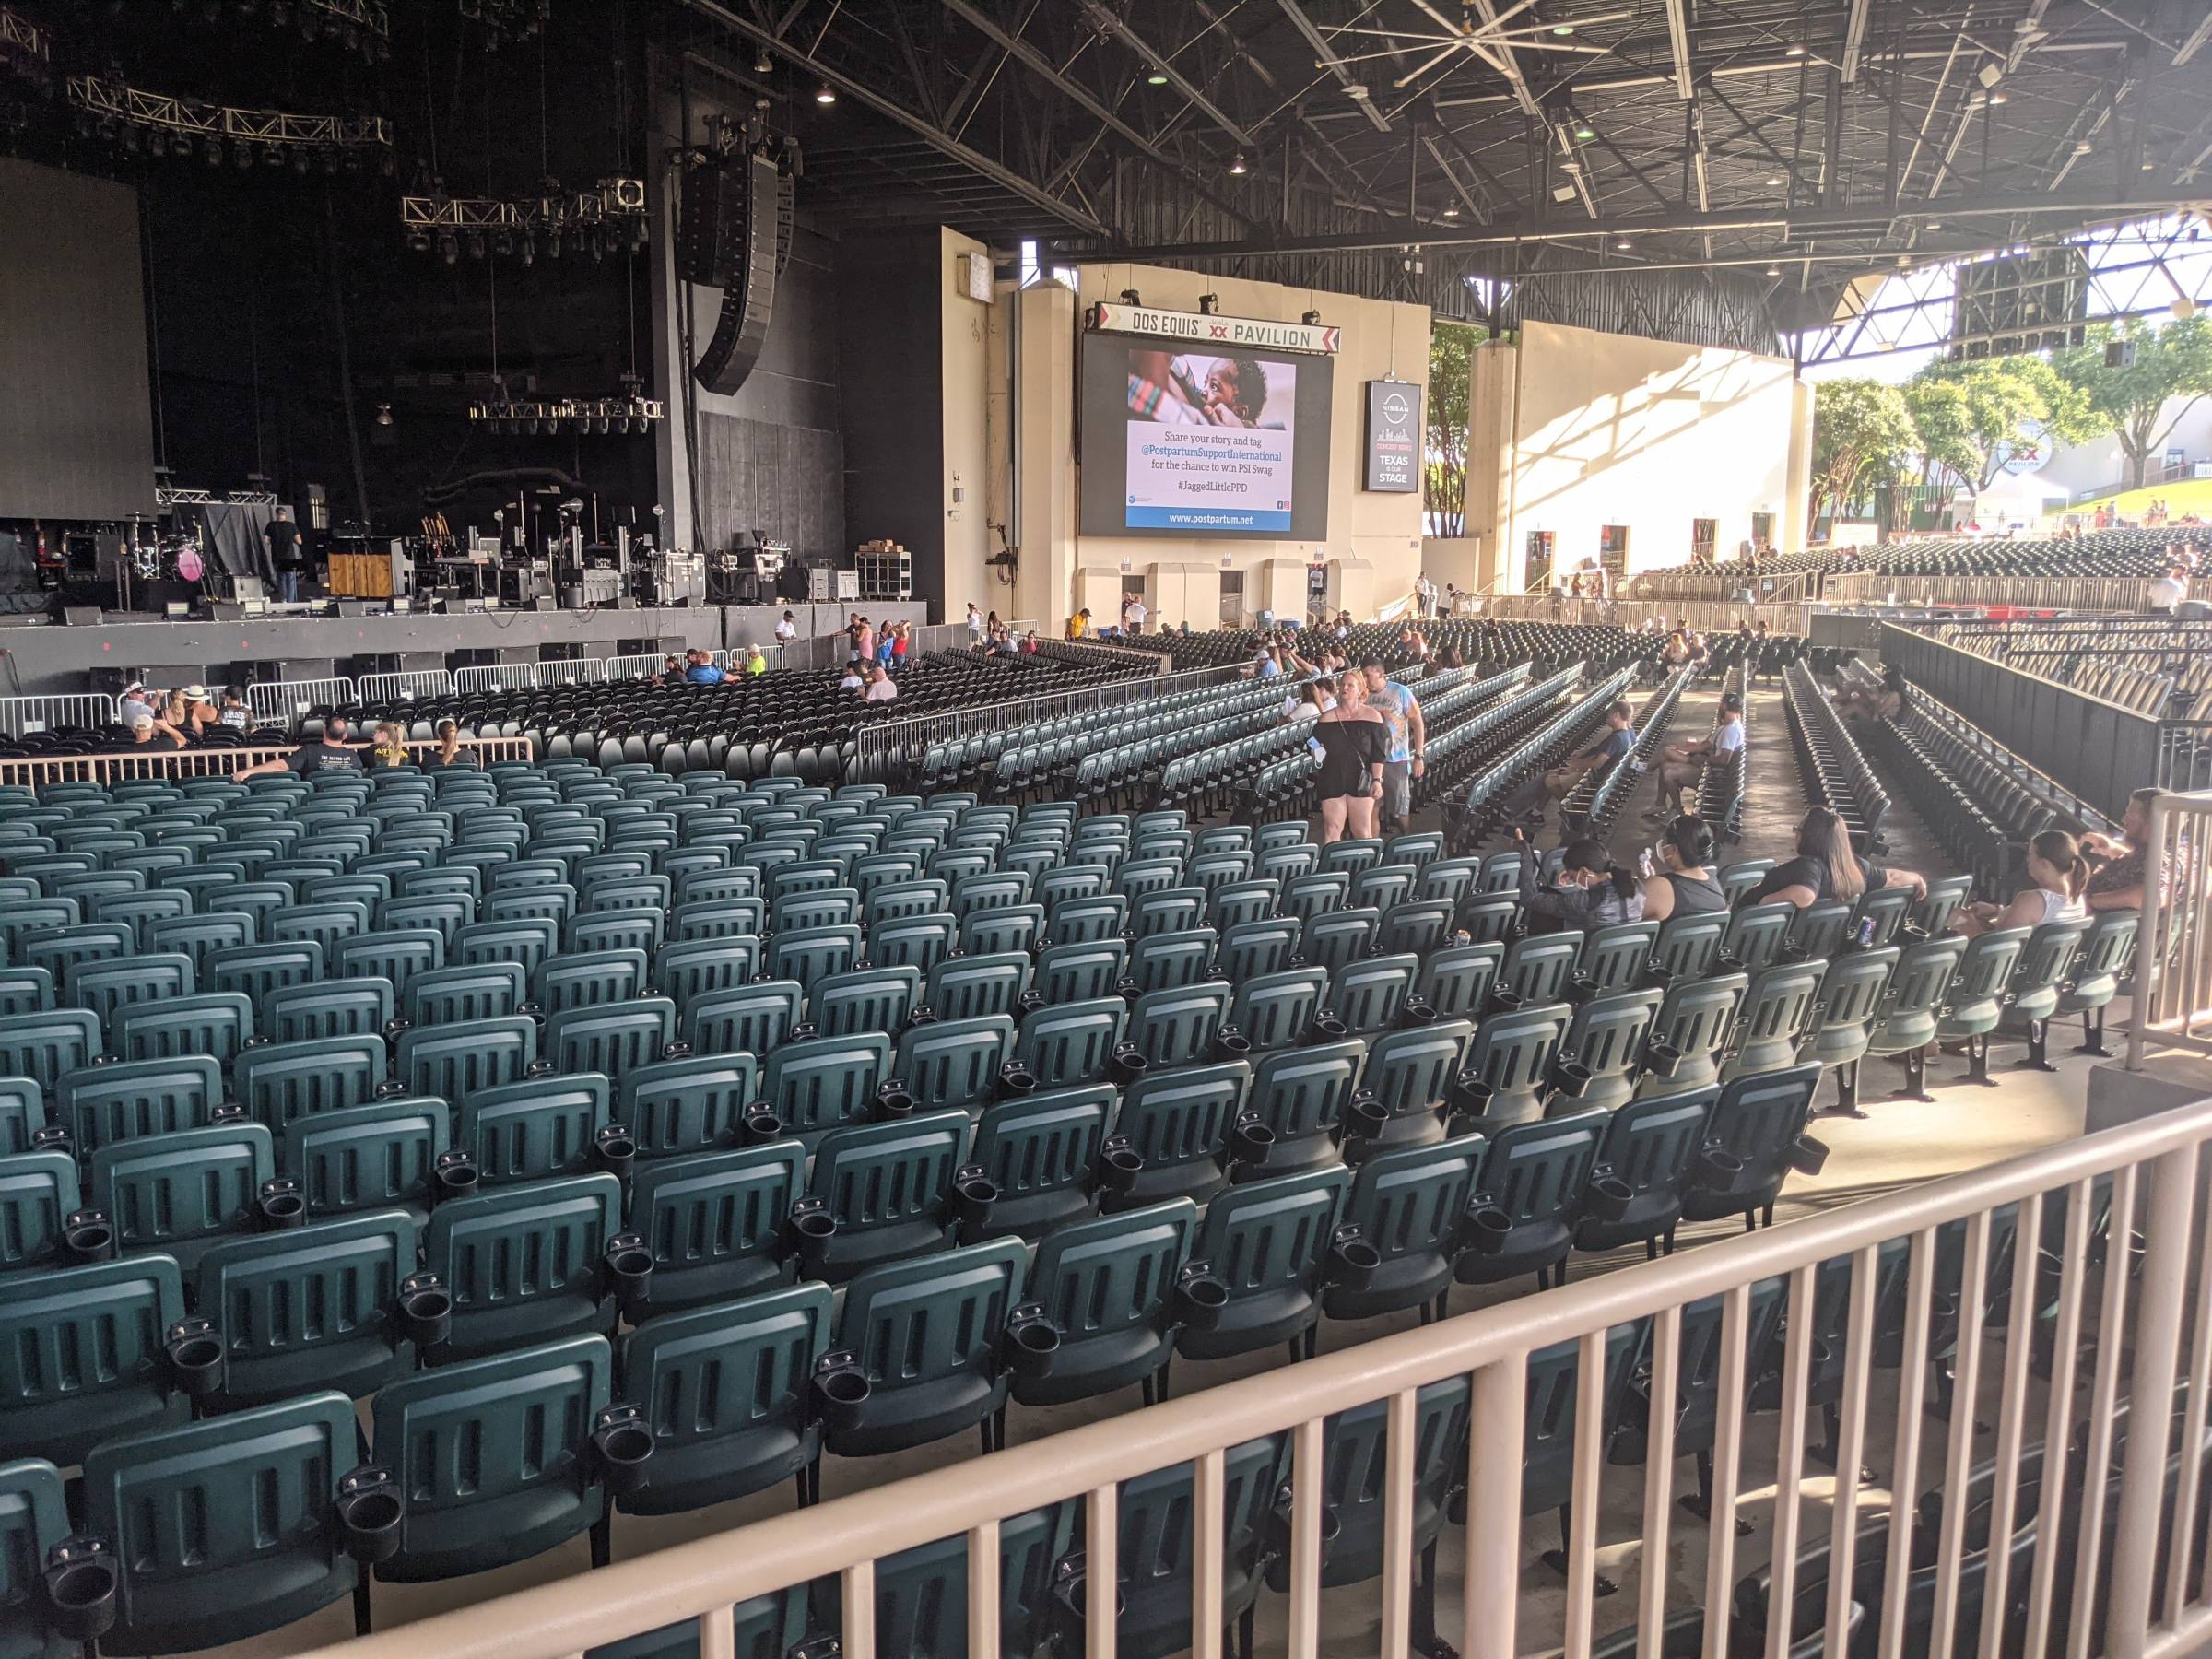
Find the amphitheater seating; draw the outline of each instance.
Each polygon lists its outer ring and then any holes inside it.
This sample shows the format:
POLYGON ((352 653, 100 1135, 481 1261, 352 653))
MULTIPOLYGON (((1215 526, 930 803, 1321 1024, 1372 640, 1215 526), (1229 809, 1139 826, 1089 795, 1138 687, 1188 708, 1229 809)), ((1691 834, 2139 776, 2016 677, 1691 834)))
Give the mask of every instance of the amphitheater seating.
POLYGON ((1821 693, 1808 667, 1797 664, 1784 677, 1785 699, 1793 746, 1797 755, 1806 799, 1835 811, 1850 830, 1854 847, 1863 852, 1879 852, 1883 844, 1878 834, 1889 800, 1847 725, 1821 693))
MULTIPOLYGON (((1312 1353, 1321 1324, 1445 1309, 1454 1284, 1556 1279, 1576 1251, 1671 1247, 1681 1219, 1767 1216, 1789 1172, 1818 1159, 1804 1130, 1826 1057, 1853 1067, 1940 1003, 1946 1031, 2040 1046, 2051 1018, 2095 1008, 2122 957, 2110 931, 2078 977, 2055 935, 1898 984, 1915 951, 1844 949, 1849 913, 1740 932, 1714 917, 1577 935, 1516 937, 1516 858, 1453 854, 1435 832, 1319 848, 1298 822, 1206 826, 1187 813, 761 781, 571 759, 467 771, 0 791, 7 1013, 0 1013, 0 1317, 18 1382, 0 1401, 0 1453, 87 1473, 89 1519, 122 1551, 119 1637, 167 1652, 235 1612, 232 1632, 272 1628, 376 1583, 483 1571, 587 1533, 604 1560, 624 1515, 673 1512, 791 1483, 811 1500, 821 1454, 867 1457, 965 1432, 998 1446, 1035 1410, 1138 1384, 1158 1399, 1185 1363, 1265 1348, 1312 1353), (282 1478, 314 1531, 278 1595, 229 1538, 187 1592, 132 1518, 151 1502, 209 1500, 282 1478), (381 1487, 355 1464, 416 1461, 455 1434, 488 1449, 483 1479, 381 1487), (745 1410, 708 1419, 688 1407, 712 1369, 749 1381, 745 1410), (304 1483, 268 1463, 268 1425, 324 1451, 304 1483), (334 1441, 358 1397, 375 1402, 367 1447, 334 1441), (79 1376, 40 1358, 98 1344, 102 1366, 79 1376), (533 1413, 565 1427, 524 1455, 533 1413)), ((1590 726, 1635 670, 1433 681, 1444 749, 1494 757, 1466 782, 1472 813, 1590 726)), ((1187 1641, 1188 1588, 1167 1559, 1131 1597, 1130 1630, 1187 1641)), ((1253 1458, 1249 1597, 1265 1583, 1280 1451, 1253 1458)), ((879 1576, 888 1618, 953 1570, 933 1556, 879 1576)), ((1124 1527, 1175 1501, 1187 1476, 1122 1494, 1124 1527)), ((757 1609, 766 1630, 820 1629, 821 1601, 757 1609)), ((1001 1533, 1058 1560, 1069 1536, 1057 1520, 1001 1533)), ((1353 1422, 1331 1455, 1372 1459, 1381 1430, 1353 1422)), ((1452 1460, 1424 1457, 1430 1512, 1446 1507, 1452 1460)), ((1341 1583, 1373 1572, 1353 1515, 1341 1583)), ((1449 1391, 1425 1405, 1448 1440, 1465 1408, 1449 1391)), ((1083 1605, 1056 1592, 1039 1617, 1064 1629, 1083 1605)))
POLYGON ((1771 558, 1751 564, 1692 565, 1643 572, 1630 581, 1627 596, 1654 602, 1726 600, 1755 579, 1861 572, 1897 576, 2149 578, 2164 575, 2171 562, 2170 549, 2178 545, 2212 550, 2212 530, 2200 525, 2159 529, 2121 529, 2086 533, 2077 539, 1925 537, 1900 540, 1876 547, 1824 550, 1771 558))

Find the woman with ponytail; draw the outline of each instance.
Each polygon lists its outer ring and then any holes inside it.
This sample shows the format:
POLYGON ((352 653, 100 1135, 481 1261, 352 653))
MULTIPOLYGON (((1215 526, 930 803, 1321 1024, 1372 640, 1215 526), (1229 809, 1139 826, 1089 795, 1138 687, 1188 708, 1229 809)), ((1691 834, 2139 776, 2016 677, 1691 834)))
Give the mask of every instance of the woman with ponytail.
POLYGON ((1605 845, 1594 839, 1581 839, 1565 847, 1562 866, 1553 885, 1539 888, 1537 879, 1538 858, 1524 831, 1516 830, 1513 836, 1522 854, 1519 877, 1521 903, 1525 916, 1547 918, 1550 931, 1587 931, 1643 918, 1644 900, 1633 869, 1616 868, 1605 845))
POLYGON ((2082 897, 2092 870, 2074 836, 2059 830, 2046 830, 2033 837, 2027 846, 2026 871, 2029 881, 2006 907, 1985 902, 1964 907, 1953 917, 1952 930, 1967 936, 2004 928, 2032 928, 2050 922, 2087 920, 2088 912, 2082 897))
POLYGON ((1678 815, 1666 823, 1656 850, 1661 870, 1642 884, 1642 920, 1664 921, 1677 915, 1726 912, 1729 908, 1726 895, 1711 868, 1715 853, 1715 839, 1710 823, 1695 815, 1678 815))

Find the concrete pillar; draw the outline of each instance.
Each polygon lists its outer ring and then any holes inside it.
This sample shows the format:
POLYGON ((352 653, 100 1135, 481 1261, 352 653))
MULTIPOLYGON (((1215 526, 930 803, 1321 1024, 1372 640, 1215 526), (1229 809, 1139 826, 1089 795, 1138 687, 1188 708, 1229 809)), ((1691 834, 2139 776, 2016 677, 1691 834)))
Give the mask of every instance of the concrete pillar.
POLYGON ((1519 351, 1511 342, 1490 340, 1471 354, 1470 425, 1465 515, 1465 535, 1481 544, 1475 586, 1479 591, 1520 593, 1524 562, 1514 532, 1514 489, 1517 446, 1519 351))
POLYGON ((1327 571, 1326 611, 1332 616, 1340 611, 1349 612, 1357 622, 1372 618, 1379 601, 1376 587, 1376 572, 1373 564, 1362 559, 1342 559, 1330 561, 1327 571))
POLYGON ((1062 634, 1072 608, 1076 508, 1074 451, 1074 338, 1076 295, 1070 290, 1048 284, 1017 291, 1011 301, 1018 310, 1018 392, 1013 418, 1018 425, 1020 501, 1018 538, 1020 559, 1014 608, 1018 617, 1034 619, 1045 635, 1062 634))
POLYGON ((1804 552, 1807 540, 1814 432, 1815 387, 1800 379, 1793 384, 1793 412, 1785 475, 1785 498, 1779 511, 1777 551, 1784 555, 1804 552))

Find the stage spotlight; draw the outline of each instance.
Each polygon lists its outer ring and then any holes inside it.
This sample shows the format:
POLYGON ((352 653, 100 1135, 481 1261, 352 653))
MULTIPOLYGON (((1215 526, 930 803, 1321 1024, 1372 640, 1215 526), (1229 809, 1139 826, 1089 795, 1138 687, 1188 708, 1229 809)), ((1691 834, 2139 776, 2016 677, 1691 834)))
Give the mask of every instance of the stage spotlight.
POLYGON ((1217 314, 1219 303, 1218 295, 1212 293, 1201 295, 1198 301, 1199 312, 1201 315, 1210 316, 1217 314))
POLYGON ((164 157, 168 147, 166 135, 158 130, 149 135, 147 141, 147 149, 152 156, 159 158, 164 157))
POLYGON ((1145 78, 1147 85, 1158 87, 1169 84, 1169 77, 1165 70, 1157 64, 1148 67, 1145 78))
POLYGON ((1794 43, 1785 48, 1785 56, 1793 59, 1803 57, 1806 53, 1806 49, 1803 44, 1794 43))
POLYGON ((1779 277, 1782 274, 1782 269, 1779 265, 1770 265, 1765 271, 1765 275, 1769 277, 1779 277))
POLYGON ((234 163, 240 171, 250 170, 253 164, 253 158, 250 147, 242 144, 236 144, 234 147, 234 163))
POLYGON ((1309 310, 1301 314, 1301 323, 1307 326, 1320 326, 1322 320, 1322 313, 1317 310, 1309 310))
POLYGON ((1580 141, 1588 141, 1594 139, 1596 135, 1594 129, 1586 120, 1578 120, 1573 130, 1573 136, 1580 141))
POLYGON ((220 138, 211 137, 207 141, 205 154, 207 165, 211 167, 220 167, 223 159, 220 138))
POLYGON ((280 169, 286 164, 286 159, 283 149, 272 144, 265 148, 262 159, 264 165, 271 169, 280 169))
POLYGON ((1623 236, 1617 238, 1614 245, 1618 251, 1629 251, 1632 245, 1630 238, 1623 236))
POLYGON ((814 95, 814 100, 818 105, 827 106, 834 104, 837 100, 837 93, 831 87, 825 83, 818 86, 814 95))
POLYGON ((545 252, 547 260, 557 260, 560 257, 562 246, 562 237, 557 228, 548 234, 545 252))
POLYGON ((1241 176, 1247 173, 1248 170, 1244 157, 1240 151, 1233 159, 1229 170, 1231 176, 1241 176))
POLYGON ((522 240, 519 252, 521 263, 525 268, 533 266, 535 259, 535 245, 534 236, 526 231, 522 240))
POLYGON ((500 230, 494 241, 494 250, 500 257, 511 257, 514 251, 513 239, 510 231, 500 230))
POLYGON ((1119 298, 1127 304, 1133 307, 1142 306, 1140 292, 1132 287, 1120 291, 1119 298))
POLYGON ((1456 204, 1447 204, 1442 210, 1442 217, 1447 219, 1456 218, 1461 211, 1456 204))
POLYGON ((431 239, 426 231, 418 229, 409 232, 407 239, 407 245, 410 251, 419 253, 428 253, 431 248, 431 239))
POLYGON ((472 260, 480 262, 486 257, 487 250, 485 235, 480 231, 472 231, 467 238, 468 253, 472 260))
POLYGON ((335 176, 339 171, 340 158, 336 149, 325 149, 322 155, 323 171, 326 175, 335 176))
POLYGON ((458 240, 452 231, 441 232, 438 240, 439 253, 443 264, 451 267, 458 263, 459 253, 458 240))
POLYGON ((758 50, 753 66, 754 72, 759 75, 767 75, 773 72, 773 63, 763 47, 758 50))
POLYGON ((382 428, 390 428, 394 424, 392 406, 389 403, 379 403, 376 406, 374 420, 376 425, 382 428))
POLYGON ((310 155, 304 147, 295 149, 292 159, 293 169, 296 173, 303 176, 308 172, 311 162, 310 155))

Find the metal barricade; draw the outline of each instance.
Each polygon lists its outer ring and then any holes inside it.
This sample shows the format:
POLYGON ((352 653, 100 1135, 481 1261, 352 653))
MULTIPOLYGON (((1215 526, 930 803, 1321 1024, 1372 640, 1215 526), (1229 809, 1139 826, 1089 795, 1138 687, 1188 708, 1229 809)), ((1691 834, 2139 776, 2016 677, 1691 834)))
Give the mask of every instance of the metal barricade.
POLYGON ((602 677, 608 681, 653 677, 657 677, 665 666, 665 657, 660 653, 641 653, 601 659, 602 677))
POLYGON ((251 683, 245 688, 248 710, 257 722, 273 721, 289 723, 317 707, 330 707, 357 701, 356 682, 344 677, 308 680, 251 683))
POLYGON ((359 700, 365 705, 377 705, 453 694, 455 688, 453 676, 443 669, 409 671, 363 676, 357 681, 359 700))
MULTIPOLYGON (((0 759, 0 785, 41 786, 64 782, 87 782, 104 784, 133 779, 182 779, 230 776, 247 768, 291 756, 297 746, 175 748, 165 743, 112 753, 0 759)), ((527 739, 515 737, 463 737, 461 746, 482 764, 530 758, 527 739)), ((418 753, 436 747, 434 741, 413 741, 406 747, 418 753)))
POLYGON ((93 727, 116 724, 118 704, 116 698, 106 694, 86 693, 0 698, 0 734, 18 737, 66 727, 93 727))
MULTIPOLYGON (((453 691, 464 694, 485 690, 527 688, 537 683, 537 675, 542 664, 496 664, 467 666, 452 670, 452 684, 453 691)), ((371 676, 363 679, 364 696, 371 680, 405 679, 406 676, 371 676)))

